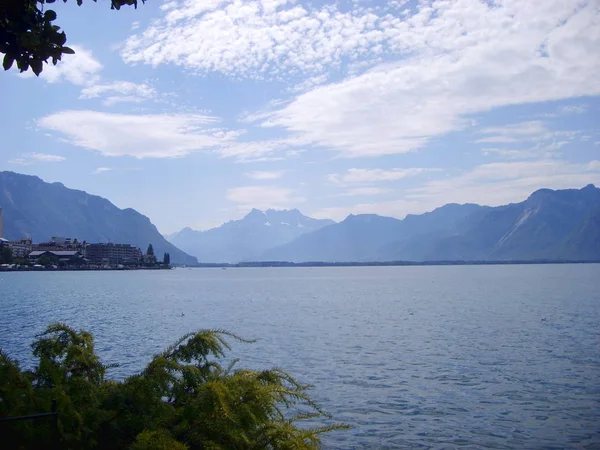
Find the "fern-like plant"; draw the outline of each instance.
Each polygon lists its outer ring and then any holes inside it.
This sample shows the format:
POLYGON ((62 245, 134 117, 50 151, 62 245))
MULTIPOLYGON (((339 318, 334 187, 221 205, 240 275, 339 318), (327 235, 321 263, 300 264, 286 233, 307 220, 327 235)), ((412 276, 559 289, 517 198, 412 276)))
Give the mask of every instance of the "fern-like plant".
POLYGON ((147 449, 200 449, 205 450, 320 449, 320 434, 344 427, 338 424, 327 424, 316 428, 303 426, 303 422, 330 419, 311 399, 307 392, 311 387, 299 382, 281 368, 259 371, 235 368, 235 362, 224 368, 220 362, 230 349, 229 340, 249 342, 225 330, 205 330, 185 335, 163 352, 155 356, 143 371, 120 382, 105 379, 108 366, 103 365, 94 350, 93 335, 84 331, 76 331, 64 324, 57 323, 49 326, 31 346, 39 364, 31 371, 22 371, 17 363, 0 350, 0 418, 47 412, 55 399, 59 410, 58 431, 54 429, 51 422, 41 420, 0 423, 0 433, 3 437, 3 449, 37 449, 54 448, 85 449, 147 449))

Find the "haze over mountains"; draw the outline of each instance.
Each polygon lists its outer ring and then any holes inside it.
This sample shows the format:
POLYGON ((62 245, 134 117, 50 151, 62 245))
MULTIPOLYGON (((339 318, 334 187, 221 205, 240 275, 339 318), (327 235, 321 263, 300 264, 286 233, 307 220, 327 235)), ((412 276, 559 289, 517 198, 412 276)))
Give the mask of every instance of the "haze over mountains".
POLYGON ((307 217, 297 210, 251 210, 243 219, 232 221, 207 231, 196 231, 186 228, 165 239, 147 217, 132 209, 120 209, 103 198, 67 188, 60 183, 47 183, 36 177, 0 171, 0 205, 3 209, 5 237, 15 240, 28 236, 39 242, 54 236, 74 237, 91 242, 131 243, 144 249, 152 242, 158 256, 169 251, 173 263, 194 264, 198 261, 217 263, 250 261, 331 262, 495 260, 600 260, 600 190, 592 185, 579 189, 556 190, 540 189, 521 202, 497 207, 482 206, 471 204, 448 204, 423 215, 410 215, 402 220, 374 215, 351 215, 339 223, 307 217))
POLYGON ((197 231, 187 228, 168 237, 172 243, 185 251, 198 257, 200 261, 215 262, 234 262, 254 260, 260 260, 266 250, 294 241, 298 237, 336 223, 330 219, 318 220, 305 216, 295 209, 278 211, 270 209, 266 211, 252 209, 243 219, 230 221, 219 227, 204 231, 197 231))
POLYGON ((197 262, 196 258, 181 251, 163 237, 147 217, 132 209, 120 209, 104 198, 81 191, 67 188, 60 183, 47 183, 37 177, 5 171, 0 173, 0 206, 4 212, 4 234, 7 239, 14 240, 29 236, 36 242, 45 242, 53 236, 62 236, 76 238, 81 241, 98 242, 128 243, 139 247, 145 252, 148 245, 152 244, 156 254, 160 257, 166 252, 170 253, 172 263, 192 264, 197 262))
POLYGON ((423 215, 409 215, 403 220, 375 215, 350 215, 340 223, 329 224, 302 216, 298 211, 253 211, 244 218, 204 232, 196 232, 186 229, 174 236, 171 241, 198 257, 204 262, 276 261, 305 262, 310 261, 337 262, 398 261, 502 260, 600 260, 600 190, 591 184, 582 189, 556 190, 542 189, 535 192, 522 202, 498 207, 490 207, 471 204, 448 204, 423 215), (313 230, 308 227, 285 234, 280 226, 273 226, 287 214, 293 214, 314 225, 313 230), (281 245, 273 245, 278 240, 281 245))

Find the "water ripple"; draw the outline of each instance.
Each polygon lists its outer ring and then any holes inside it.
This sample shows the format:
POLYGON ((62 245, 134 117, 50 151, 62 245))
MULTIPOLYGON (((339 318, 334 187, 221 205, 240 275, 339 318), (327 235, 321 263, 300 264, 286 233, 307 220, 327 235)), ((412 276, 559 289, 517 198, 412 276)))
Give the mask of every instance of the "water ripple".
POLYGON ((353 426, 350 430, 331 433, 324 440, 326 449, 379 449, 416 448, 429 449, 600 448, 600 265, 561 265, 553 266, 394 267, 364 268, 183 270, 165 272, 39 273, 4 273, 0 282, 0 346, 28 365, 31 340, 52 320, 91 330, 96 335, 96 348, 105 362, 121 364, 109 374, 119 379, 140 369, 155 354, 184 333, 201 328, 225 328, 258 341, 252 345, 234 344, 234 351, 246 367, 280 366, 314 386, 313 396, 337 419, 353 426))

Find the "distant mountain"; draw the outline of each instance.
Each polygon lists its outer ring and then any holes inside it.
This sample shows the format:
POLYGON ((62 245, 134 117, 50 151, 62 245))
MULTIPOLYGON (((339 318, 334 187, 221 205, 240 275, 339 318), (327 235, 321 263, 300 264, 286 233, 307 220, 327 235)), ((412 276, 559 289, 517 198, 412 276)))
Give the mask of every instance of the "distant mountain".
MULTIPOLYGON (((600 242, 598 238, 600 231, 598 227, 600 204, 600 190, 591 184, 582 189, 553 190, 542 189, 535 192, 523 202, 492 208, 484 215, 471 217, 462 225, 458 233, 437 238, 429 247, 418 255, 423 260, 452 260, 463 259, 476 260, 560 259, 583 260, 600 260, 600 242)), ((407 254, 401 250, 398 255, 407 254)))
POLYGON ((600 208, 597 208, 588 214, 562 243, 562 253, 565 258, 572 259, 595 260, 600 259, 600 208))
POLYGON ((362 215, 351 215, 342 222, 305 235, 285 245, 267 251, 261 255, 260 260, 303 262, 308 261, 340 262, 351 261, 382 261, 395 259, 393 248, 401 247, 403 243, 417 236, 424 236, 444 230, 453 230, 456 224, 475 212, 485 210, 486 207, 470 204, 461 205, 450 204, 423 215, 409 215, 404 220, 368 214, 362 215))
POLYGON ((145 251, 148 245, 152 244, 159 259, 166 252, 170 253, 172 262, 190 264, 198 262, 195 258, 181 251, 163 237, 147 217, 132 209, 120 209, 104 198, 81 191, 69 189, 60 183, 47 183, 37 177, 8 172, 0 172, 0 206, 4 212, 4 234, 7 239, 19 239, 23 237, 30 237, 36 242, 48 241, 52 236, 60 236, 76 238, 81 241, 96 242, 130 243, 145 251))
POLYGON ((328 219, 322 220, 315 219, 305 216, 297 210, 273 210, 261 211, 257 209, 253 209, 241 220, 230 221, 216 228, 204 231, 197 231, 187 228, 170 236, 170 241, 175 245, 196 257, 202 262, 236 262, 252 260, 257 260, 263 252, 270 248, 282 245, 295 239, 302 235, 336 223, 328 219))
POLYGON ((259 259, 296 262, 315 261, 334 262, 357 261, 392 261, 396 260, 419 261, 464 260, 528 260, 537 259, 600 260, 600 190, 591 184, 582 189, 557 190, 543 189, 535 192, 523 202, 496 207, 449 204, 423 215, 410 215, 401 220, 372 215, 350 216, 342 222, 303 236, 287 244, 266 251, 259 259))

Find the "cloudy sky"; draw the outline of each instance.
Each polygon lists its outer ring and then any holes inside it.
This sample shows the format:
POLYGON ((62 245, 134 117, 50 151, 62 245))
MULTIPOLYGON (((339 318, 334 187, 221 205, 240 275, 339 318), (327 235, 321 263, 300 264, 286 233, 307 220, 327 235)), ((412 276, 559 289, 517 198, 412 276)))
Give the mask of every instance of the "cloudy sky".
POLYGON ((538 187, 565 188, 600 182, 600 0, 375 0, 334 1, 240 0, 150 0, 144 5, 112 12, 105 1, 52 5, 76 55, 66 57, 57 67, 46 67, 39 79, 12 71, 0 74, 0 118, 3 126, 0 169, 32 174, 107 198, 120 207, 132 207, 149 216, 162 232, 169 233, 188 226, 201 230, 241 216, 250 208, 297 208, 309 215, 340 220, 350 213, 376 213, 397 217, 426 211, 449 202, 472 202, 494 205, 521 200, 538 187))

